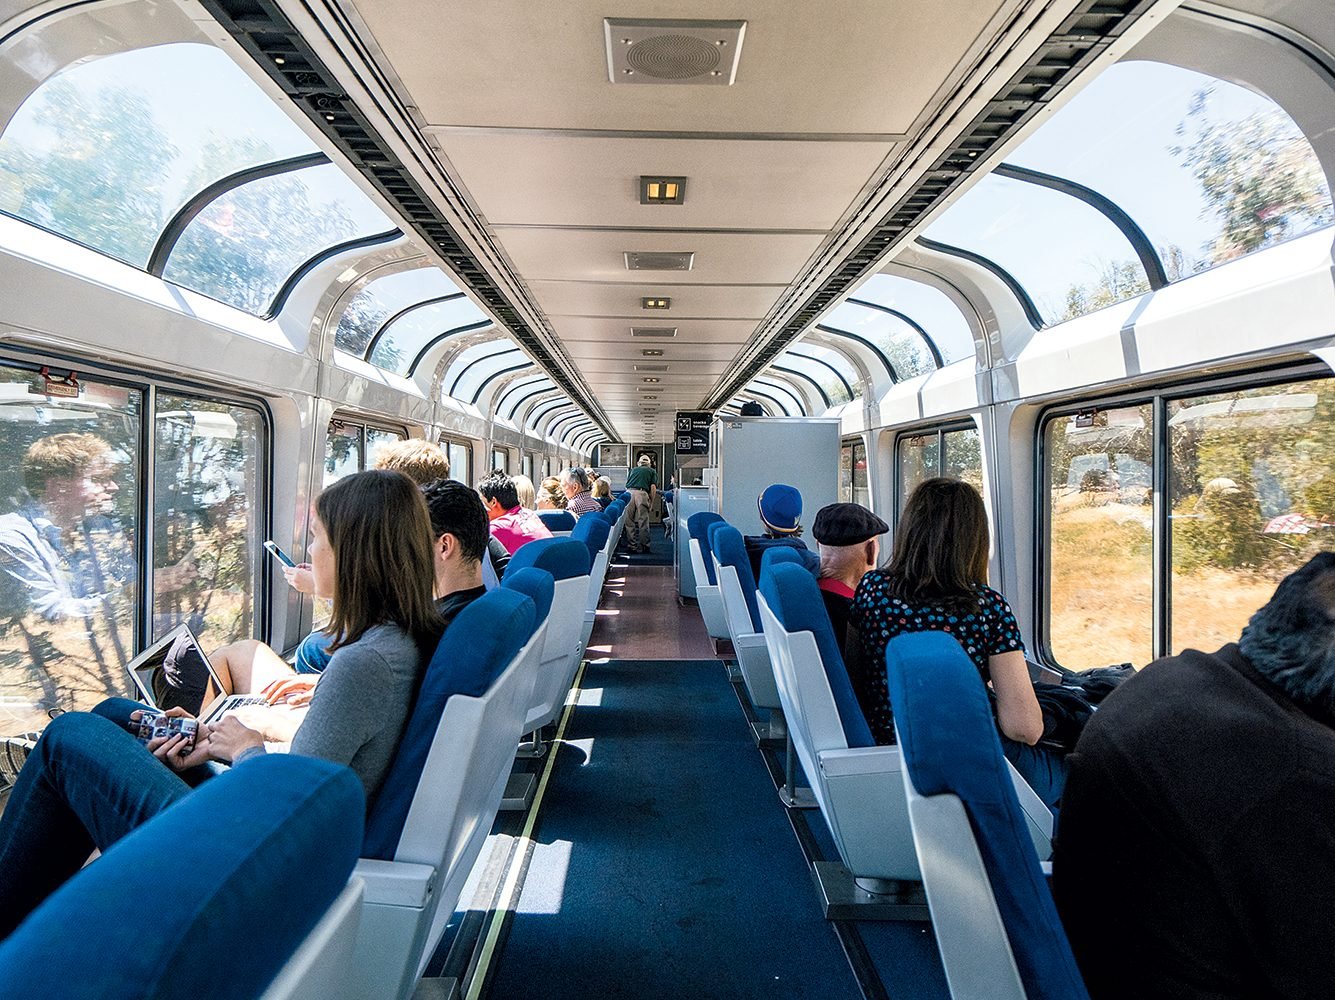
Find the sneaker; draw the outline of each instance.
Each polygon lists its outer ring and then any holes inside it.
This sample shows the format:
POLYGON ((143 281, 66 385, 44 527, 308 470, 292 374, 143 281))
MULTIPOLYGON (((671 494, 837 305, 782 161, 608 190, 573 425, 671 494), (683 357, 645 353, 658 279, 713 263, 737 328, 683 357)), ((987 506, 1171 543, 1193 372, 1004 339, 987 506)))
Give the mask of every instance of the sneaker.
POLYGON ((34 732, 6 738, 0 741, 0 787, 12 787, 37 740, 39 734, 34 732))

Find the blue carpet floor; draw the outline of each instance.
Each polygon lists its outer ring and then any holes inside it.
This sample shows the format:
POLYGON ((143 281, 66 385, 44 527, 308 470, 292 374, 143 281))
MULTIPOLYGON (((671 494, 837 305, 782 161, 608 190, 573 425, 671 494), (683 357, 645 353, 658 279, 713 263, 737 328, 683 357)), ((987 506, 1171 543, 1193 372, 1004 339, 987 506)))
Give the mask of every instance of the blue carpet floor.
POLYGON ((650 551, 646 553, 630 553, 624 550, 628 543, 628 532, 623 529, 622 539, 615 561, 635 566, 654 565, 672 565, 672 546, 671 539, 665 535, 662 525, 656 524, 650 526, 650 551))
POLYGON ((748 736, 733 692, 718 661, 612 661, 587 665, 581 701, 562 746, 535 836, 538 841, 515 915, 487 993, 492 998, 688 997, 857 999, 861 994, 834 933, 819 911, 807 868, 760 756, 748 736))

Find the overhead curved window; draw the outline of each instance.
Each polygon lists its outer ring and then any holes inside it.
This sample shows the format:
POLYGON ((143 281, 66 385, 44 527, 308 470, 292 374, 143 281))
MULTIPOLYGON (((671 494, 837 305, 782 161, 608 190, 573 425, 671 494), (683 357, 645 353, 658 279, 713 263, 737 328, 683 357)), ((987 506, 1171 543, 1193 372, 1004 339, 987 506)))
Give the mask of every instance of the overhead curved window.
POLYGON ((780 360, 787 364, 787 359, 792 359, 793 363, 814 366, 812 373, 821 383, 833 403, 843 402, 853 398, 860 398, 862 393, 862 379, 850 359, 841 352, 807 339, 790 347, 780 360))
POLYGON ((462 401, 475 404, 480 401, 480 392, 489 386, 494 389, 497 380, 492 378, 504 372, 515 372, 532 368, 532 363, 513 343, 504 341, 494 344, 489 344, 464 352, 452 367, 458 374, 453 378, 451 395, 462 401))
POLYGON ((788 350, 774 361, 773 370, 782 372, 806 388, 814 389, 822 398, 822 402, 826 407, 840 405, 849 401, 852 397, 845 384, 829 368, 807 355, 800 355, 788 350))
MULTIPOLYGON (((1291 118, 1269 99, 1243 87, 1184 68, 1148 61, 1126 61, 1114 65, 1097 77, 1011 155, 1007 162, 1074 180, 1111 199, 1143 229, 1158 252, 1170 282, 1333 222, 1331 194, 1312 146, 1291 118)), ((1131 258, 1108 258, 1105 277, 1115 287, 1090 289, 1091 299, 1121 292, 1115 283, 1131 258)))
POLYGON ((857 335, 873 344, 885 357, 893 368, 891 375, 897 382, 936 370, 936 363, 922 334, 910 323, 888 311, 846 301, 824 316, 823 325, 857 335))
POLYGON ((808 413, 808 406, 799 394, 792 387, 773 378, 766 379, 758 378, 751 384, 752 391, 762 392, 781 401, 785 409, 792 413, 804 415, 808 413))
POLYGON ((485 323, 486 317, 470 299, 463 297, 444 301, 429 303, 402 313, 378 332, 367 360, 376 366, 404 374, 425 345, 450 331, 485 323))
POLYGON ((335 348, 363 357, 375 333, 387 320, 415 303, 460 294, 459 288, 438 268, 427 266, 392 274, 369 282, 354 295, 343 310, 335 335, 335 348))
POLYGON ((921 328, 946 364, 975 354, 974 336, 966 318, 959 308, 945 293, 929 284, 898 275, 876 274, 851 298, 867 301, 896 311, 921 328))
POLYGON ((222 194, 199 213, 186 229, 168 258, 164 278, 257 315, 264 314, 288 276, 309 258, 333 245, 393 229, 394 225, 336 166, 326 164, 258 179, 222 194))
POLYGON ((1104 214, 1069 194, 989 173, 926 229, 926 238, 983 256, 1008 272, 1031 297, 1045 325, 1079 316, 1149 290, 1148 278, 1128 239, 1104 214))
POLYGON ((197 43, 173 43, 111 55, 72 67, 48 79, 21 105, 0 136, 0 211, 47 229, 140 268, 144 268, 163 227, 184 204, 210 184, 241 169, 316 151, 310 140, 220 49, 197 43))

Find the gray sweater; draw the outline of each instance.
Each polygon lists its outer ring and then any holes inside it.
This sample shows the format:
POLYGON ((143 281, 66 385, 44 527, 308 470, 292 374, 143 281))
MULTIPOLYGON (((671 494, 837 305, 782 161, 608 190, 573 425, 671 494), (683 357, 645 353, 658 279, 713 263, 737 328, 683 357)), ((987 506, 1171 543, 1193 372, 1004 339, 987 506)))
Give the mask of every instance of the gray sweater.
MULTIPOLYGON (((317 685, 307 713, 293 739, 290 752, 348 765, 364 784, 368 802, 372 802, 388 772, 411 709, 415 685, 424 665, 424 659, 410 635, 394 624, 380 624, 367 631, 358 641, 334 652, 317 685)), ((235 764, 265 751, 263 747, 250 749, 237 756, 235 764)))

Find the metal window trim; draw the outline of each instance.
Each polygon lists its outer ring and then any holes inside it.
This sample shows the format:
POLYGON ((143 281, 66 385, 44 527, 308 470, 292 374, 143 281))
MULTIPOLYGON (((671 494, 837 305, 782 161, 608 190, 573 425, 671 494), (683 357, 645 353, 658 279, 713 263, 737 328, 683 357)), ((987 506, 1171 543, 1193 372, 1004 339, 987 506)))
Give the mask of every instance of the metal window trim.
POLYGON ((535 429, 537 437, 544 440, 550 437, 551 432, 557 421, 565 418, 578 411, 580 406, 566 396, 565 399, 555 407, 547 410, 539 421, 535 422, 535 429))
POLYGON ((779 399, 762 392, 754 388, 754 383, 750 383, 747 388, 743 391, 751 396, 770 401, 775 404, 784 416, 793 416, 779 399))
POLYGON ((487 329, 496 325, 488 318, 474 323, 452 328, 428 340, 418 352, 409 366, 406 375, 410 378, 415 377, 417 369, 435 347, 442 342, 453 337, 487 329))
POLYGON ((505 419, 516 426, 528 429, 532 428, 532 416, 541 406, 565 397, 564 390, 554 384, 543 387, 530 386, 511 408, 510 413, 505 419))
POLYGON ((393 242, 403 237, 403 233, 396 228, 392 230, 335 244, 310 257, 287 277, 276 293, 268 309, 261 318, 271 321, 284 307, 288 299, 300 281, 321 265, 339 255, 353 250, 368 249, 393 242))
POLYGON ((833 404, 831 399, 820 384, 808 374, 795 369, 785 367, 777 363, 772 365, 770 370, 780 372, 793 377, 800 378, 810 384, 818 394, 825 408, 829 409, 833 404))
POLYGON ((582 420, 577 421, 569 426, 563 431, 558 439, 559 443, 568 448, 573 448, 573 435, 585 429, 586 424, 592 425, 592 421, 585 415, 582 420))
POLYGON ((914 242, 926 249, 967 261, 985 269, 1004 284, 1017 300, 1034 330, 1044 329, 1046 325, 1029 294, 1010 272, 989 258, 966 249, 942 243, 919 236, 914 242))
POLYGON ((943 358, 935 343, 922 326, 905 313, 899 310, 863 299, 851 297, 845 300, 845 304, 853 304, 885 313, 903 322, 922 339, 937 369, 944 367, 943 358))
POLYGON ((1072 180, 1044 172, 1003 162, 994 167, 991 174, 1049 189, 1080 200, 1101 214, 1118 228, 1131 245, 1145 272, 1151 290, 1159 290, 1169 284, 1162 262, 1156 249, 1143 230, 1119 205, 1094 189, 1072 180))
MULTIPOLYGON (((838 368, 829 362, 817 356, 799 353, 796 349, 801 342, 790 347, 785 352, 823 366, 831 371, 843 386, 847 393, 850 401, 857 398, 852 385, 838 368)), ((824 345, 813 345, 823 347, 834 352, 847 361, 856 378, 858 374, 857 367, 850 359, 835 347, 824 345)))
MULTIPOLYGON (((575 412, 561 416, 552 422, 548 429, 547 437, 553 440, 560 446, 564 446, 564 432, 557 434, 557 427, 565 424, 570 421, 575 421, 569 426, 580 426, 582 420, 587 419, 586 415, 577 406, 575 412)), ((566 433, 571 428, 567 426, 566 433)))
POLYGON ((802 397, 786 386, 781 382, 775 381, 772 376, 770 381, 762 381, 765 375, 758 375, 752 381, 751 386, 759 386, 772 391, 786 395, 795 405, 799 416, 806 416, 810 415, 807 407, 802 397))
POLYGON ((322 152, 314 152, 254 166, 237 171, 215 181, 198 192, 179 209, 165 225, 153 247, 145 269, 156 277, 163 278, 167 264, 179 240, 197 216, 214 201, 231 191, 249 183, 290 172, 331 164, 328 156, 322 152))
POLYGON ((555 389, 555 385, 545 373, 540 373, 529 379, 520 379, 510 385, 497 401, 496 408, 497 415, 502 413, 513 394, 518 393, 508 411, 502 418, 512 422, 518 409, 532 395, 525 390, 533 389, 537 392, 544 391, 538 387, 545 381, 548 389, 555 389))
POLYGON ((869 350, 883 366, 892 384, 898 384, 901 380, 896 370, 882 350, 872 342, 860 335, 823 324, 819 323, 813 328, 833 336, 846 338, 855 342, 869 350))
MULTIPOLYGON (((371 337, 361 359, 370 363, 375 350, 381 340, 389 331, 390 327, 403 317, 413 311, 433 305, 456 300, 467 297, 462 291, 441 296, 437 296, 413 302, 401 308, 385 319, 371 337)), ((368 282, 368 287, 375 282, 368 282)), ((417 270, 417 268, 412 268, 408 270, 417 270)))
POLYGON ((462 362, 462 366, 452 379, 446 394, 452 398, 460 399, 457 393, 461 381, 475 366, 485 361, 514 353, 521 353, 517 345, 508 340, 499 339, 492 341, 488 341, 468 347, 453 361, 457 364, 462 362), (479 352, 476 356, 465 360, 464 355, 475 349, 479 352), (484 349, 499 344, 501 349, 483 353, 484 349))
POLYGON ((772 363, 768 368, 759 374, 757 378, 767 378, 787 388, 802 402, 802 410, 805 415, 818 415, 818 411, 822 414, 829 404, 824 402, 825 396, 818 391, 815 400, 809 395, 809 390, 798 380, 801 376, 794 378, 789 371, 772 363))
MULTIPOLYGON (((477 406, 486 390, 496 379, 522 371, 527 368, 536 367, 533 362, 516 347, 516 351, 523 359, 521 363, 497 370, 489 374, 481 383, 470 401, 471 405, 477 406)), ((487 409, 491 410, 490 400, 487 409)), ((498 354, 493 357, 503 356, 498 354)))
POLYGON ((566 403, 574 405, 564 391, 560 389, 560 395, 536 404, 525 417, 524 422, 525 429, 535 434, 540 438, 544 437, 540 431, 541 421, 550 415, 554 408, 566 403))

